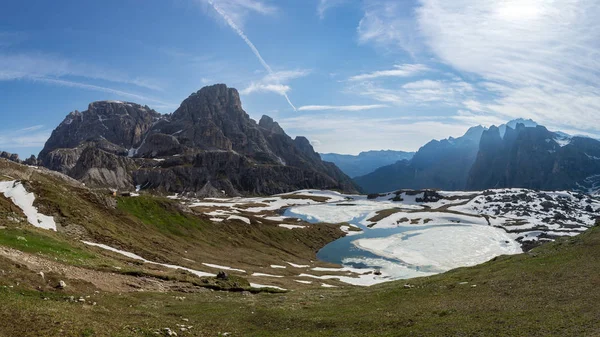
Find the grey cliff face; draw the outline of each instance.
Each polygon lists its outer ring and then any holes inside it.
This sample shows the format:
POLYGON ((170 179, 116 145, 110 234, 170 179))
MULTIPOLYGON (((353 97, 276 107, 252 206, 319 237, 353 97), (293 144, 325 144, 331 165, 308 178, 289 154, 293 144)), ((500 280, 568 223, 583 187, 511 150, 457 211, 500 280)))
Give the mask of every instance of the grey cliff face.
POLYGON ((47 167, 70 175, 93 186, 126 189, 137 185, 165 193, 183 193, 200 196, 255 194, 272 194, 307 188, 323 188, 354 192, 357 186, 333 164, 323 163, 305 137, 290 138, 277 123, 267 116, 263 116, 258 124, 243 110, 237 90, 220 84, 203 88, 183 101, 178 109, 171 115, 161 115, 150 109, 133 103, 113 102, 97 102, 91 104, 87 111, 70 113, 54 132, 39 156, 43 164, 47 167))

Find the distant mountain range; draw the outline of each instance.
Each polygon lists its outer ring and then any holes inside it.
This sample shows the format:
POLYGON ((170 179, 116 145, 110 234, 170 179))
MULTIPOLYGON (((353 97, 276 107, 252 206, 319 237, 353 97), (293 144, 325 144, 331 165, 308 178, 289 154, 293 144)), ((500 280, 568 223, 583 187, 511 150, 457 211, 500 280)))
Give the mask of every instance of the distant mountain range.
POLYGON ((290 138, 279 125, 269 117, 264 115, 258 124, 243 110, 238 91, 223 84, 203 88, 186 98, 173 114, 162 115, 146 106, 121 101, 103 101, 91 103, 85 112, 74 111, 55 129, 37 158, 41 165, 66 174, 91 186, 121 189, 151 189, 168 194, 181 193, 195 196, 252 195, 266 195, 310 188, 356 192, 356 184, 332 163, 322 161, 305 137, 290 138))
POLYGON ((321 158, 325 161, 331 162, 335 164, 346 174, 351 177, 361 176, 372 172, 380 167, 392 164, 398 161, 405 160, 409 160, 414 156, 415 152, 410 152, 386 150, 382 150, 378 151, 372 151, 362 152, 357 155, 348 155, 332 153, 320 154, 321 158))
POLYGON ((465 135, 456 139, 452 138, 430 142, 417 151, 413 158, 382 167, 371 173, 354 179, 363 190, 369 193, 379 193, 404 188, 418 189, 431 188, 450 190, 480 190, 492 188, 510 188, 515 187, 546 190, 574 190, 591 193, 600 189, 600 141, 588 137, 571 136, 562 132, 552 132, 530 120, 518 119, 498 127, 494 126, 487 129, 480 126, 469 129, 465 135))
POLYGON ((476 158, 479 146, 479 141, 484 130, 481 126, 470 128, 462 137, 431 141, 419 149, 411 160, 403 160, 387 166, 382 167, 369 174, 354 179, 358 185, 367 192, 372 193, 386 192, 402 188, 418 189, 425 188, 437 188, 447 190, 459 190, 465 188, 469 170, 476 158))

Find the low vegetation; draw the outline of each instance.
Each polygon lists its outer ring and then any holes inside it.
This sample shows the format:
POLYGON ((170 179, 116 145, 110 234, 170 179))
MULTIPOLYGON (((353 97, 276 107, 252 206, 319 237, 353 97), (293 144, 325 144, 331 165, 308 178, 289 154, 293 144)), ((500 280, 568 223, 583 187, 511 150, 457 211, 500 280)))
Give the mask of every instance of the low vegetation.
MULTIPOLYGON (((227 332, 232 336, 394 336, 405 335, 428 336, 570 336, 597 335, 600 331, 598 302, 600 293, 596 291, 600 283, 600 229, 596 227, 579 236, 543 245, 526 254, 501 257, 475 267, 458 269, 433 277, 394 282, 368 288, 315 289, 281 294, 249 294, 205 291, 178 295, 174 293, 85 293, 68 291, 37 291, 27 281, 11 287, 0 287, 0 316, 7 318, 0 322, 0 334, 11 336, 40 336, 51 335, 74 336, 148 336, 165 328, 178 329, 179 325, 194 326, 179 335, 188 336, 214 336, 227 332), (69 301, 70 296, 88 298, 85 302, 69 301)), ((4 262, 1 269, 24 274, 31 273, 4 262)))

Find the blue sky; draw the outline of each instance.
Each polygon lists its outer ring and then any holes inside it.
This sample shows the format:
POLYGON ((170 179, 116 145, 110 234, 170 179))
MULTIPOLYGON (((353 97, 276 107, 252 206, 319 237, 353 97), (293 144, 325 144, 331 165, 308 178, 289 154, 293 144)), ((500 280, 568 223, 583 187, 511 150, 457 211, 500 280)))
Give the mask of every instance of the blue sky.
POLYGON ((0 2, 0 149, 25 155, 38 152, 54 127, 72 110, 84 110, 91 101, 115 99, 145 104, 163 113, 172 113, 183 99, 206 84, 224 83, 240 91, 244 108, 255 120, 263 114, 273 116, 291 136, 306 135, 319 152, 357 153, 369 149, 415 150, 429 140, 461 135, 469 126, 499 124, 518 117, 531 118, 555 130, 597 136, 600 118, 600 20, 600 4, 594 0, 504 0, 492 1, 470 0, 175 0, 31 1, 25 0, 0 2))

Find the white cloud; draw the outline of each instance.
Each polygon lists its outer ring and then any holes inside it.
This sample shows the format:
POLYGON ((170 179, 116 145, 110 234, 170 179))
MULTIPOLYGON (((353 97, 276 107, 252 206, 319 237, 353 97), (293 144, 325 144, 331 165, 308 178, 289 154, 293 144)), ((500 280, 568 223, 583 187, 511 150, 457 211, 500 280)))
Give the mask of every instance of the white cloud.
POLYGON ((284 83, 294 79, 304 77, 310 74, 310 70, 297 69, 295 70, 286 70, 274 72, 267 74, 263 80, 265 82, 284 83))
POLYGON ((542 124, 559 126, 579 130, 595 131, 600 122, 600 89, 597 85, 600 81, 600 20, 600 3, 595 0, 566 0, 562 1, 526 0, 482 1, 476 0, 420 0, 420 6, 416 10, 418 26, 430 48, 441 61, 461 71, 475 74, 483 80, 480 86, 490 93, 491 98, 468 102, 469 108, 475 111, 484 112, 505 120, 517 117, 532 118, 542 124))
POLYGON ((471 100, 477 90, 470 84, 459 79, 454 80, 420 80, 406 83, 400 86, 391 88, 381 84, 368 81, 360 83, 348 89, 350 93, 361 95, 380 102, 404 106, 413 105, 439 104, 463 107, 463 102, 471 100))
POLYGON ((2 53, 0 56, 0 80, 11 80, 35 77, 45 77, 62 78, 67 76, 109 81, 115 83, 130 84, 147 89, 158 90, 162 90, 157 81, 144 78, 132 78, 121 73, 93 65, 77 62, 58 56, 36 53, 38 54, 26 53, 12 54, 2 53))
MULTIPOLYGON (((194 0, 201 4, 207 4, 210 8, 214 8, 215 5, 222 11, 227 14, 228 18, 238 27, 243 27, 248 17, 253 14, 266 15, 273 15, 278 12, 278 8, 268 3, 268 1, 258 0, 194 0)), ((223 18, 221 14, 219 13, 219 18, 223 18)))
POLYGON ((317 9, 317 13, 321 20, 325 18, 325 12, 330 9, 334 7, 339 6, 346 2, 348 0, 319 0, 318 6, 317 9))
POLYGON ((418 30, 414 23, 413 10, 410 6, 410 1, 404 1, 365 0, 365 12, 363 17, 360 21, 357 30, 359 43, 363 44, 370 43, 389 51, 394 51, 401 49, 414 56, 420 51, 422 43, 420 42, 418 30))
POLYGON ((400 65, 395 65, 394 69, 371 72, 371 73, 362 74, 350 77, 349 80, 354 81, 370 80, 385 77, 408 77, 412 76, 428 71, 429 69, 428 67, 422 64, 402 64, 400 65))
POLYGON ((169 103, 164 102, 160 100, 138 94, 128 92, 111 88, 105 87, 84 83, 66 80, 57 79, 40 77, 31 77, 26 79, 38 82, 61 86, 78 88, 83 89, 104 92, 114 94, 119 96, 126 97, 133 99, 138 100, 137 104, 138 103, 144 104, 146 102, 151 102, 158 103, 162 106, 169 107, 177 106, 176 105, 169 103))
POLYGON ((250 86, 240 91, 241 94, 246 95, 254 93, 263 93, 270 92, 285 96, 290 89, 290 87, 286 85, 276 84, 255 83, 251 83, 250 86))
POLYGON ((362 151, 377 149, 389 149, 414 151, 432 139, 445 138, 449 136, 457 137, 463 135, 469 126, 459 122, 448 120, 444 117, 434 116, 427 117, 411 116, 406 116, 390 118, 375 118, 371 116, 347 115, 326 115, 316 119, 312 116, 298 116, 279 120, 280 125, 292 136, 301 135, 305 136, 309 139, 320 141, 314 143, 316 151, 323 153, 341 153, 356 154, 362 151))
MULTIPOLYGON (((267 72, 271 77, 275 74, 269 64, 264 59, 253 43, 241 29, 239 22, 236 18, 239 14, 239 9, 249 9, 265 14, 272 10, 263 2, 255 0, 200 0, 209 3, 215 11, 220 15, 230 28, 234 30, 239 37, 244 41, 267 72)), ((275 83, 273 84, 258 84, 255 86, 262 89, 260 90, 270 91, 277 90, 286 100, 293 110, 297 110, 287 95, 288 87, 287 89, 279 83, 275 83)), ((250 90, 250 91, 244 90, 250 93, 258 90, 250 90)))
POLYGON ((269 92, 278 94, 285 97, 294 110, 296 110, 295 106, 289 101, 287 94, 291 89, 291 87, 285 83, 297 78, 306 76, 311 72, 308 70, 285 70, 274 72, 272 71, 265 76, 259 81, 253 82, 246 88, 240 91, 241 94, 246 95, 254 93, 267 93, 269 92))
POLYGON ((43 125, 34 125, 36 126, 27 127, 16 130, 4 130, 0 131, 0 149, 12 152, 16 149, 29 148, 41 148, 49 137, 51 133, 51 129, 45 129, 43 125))
POLYGON ((320 105, 308 105, 306 106, 302 106, 298 108, 298 111, 324 111, 328 110, 341 111, 360 111, 376 109, 385 108, 388 106, 384 105, 350 105, 342 106, 320 105))
POLYGON ((402 88, 414 103, 441 102, 448 104, 458 104, 464 100, 464 98, 471 94, 474 90, 473 86, 467 82, 459 81, 423 80, 403 84, 402 88))

